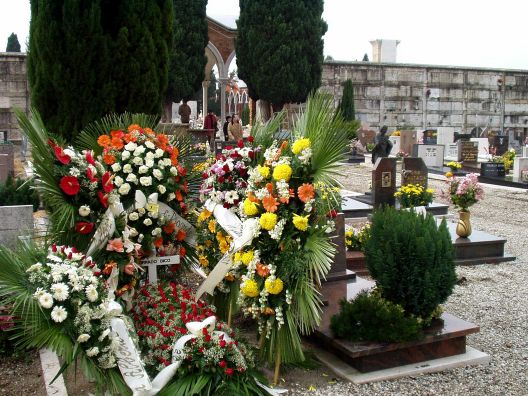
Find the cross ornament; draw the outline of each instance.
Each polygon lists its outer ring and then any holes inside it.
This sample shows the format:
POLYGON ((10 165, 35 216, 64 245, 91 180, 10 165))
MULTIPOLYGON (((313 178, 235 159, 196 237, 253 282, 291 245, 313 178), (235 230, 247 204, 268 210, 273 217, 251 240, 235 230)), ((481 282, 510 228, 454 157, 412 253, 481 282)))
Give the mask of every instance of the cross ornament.
POLYGON ((157 267, 160 266, 172 265, 180 263, 180 255, 174 255, 172 256, 160 256, 162 257, 152 256, 148 257, 142 260, 141 265, 143 267, 147 267, 148 271, 148 279, 151 284, 157 284, 158 282, 157 271, 157 267))

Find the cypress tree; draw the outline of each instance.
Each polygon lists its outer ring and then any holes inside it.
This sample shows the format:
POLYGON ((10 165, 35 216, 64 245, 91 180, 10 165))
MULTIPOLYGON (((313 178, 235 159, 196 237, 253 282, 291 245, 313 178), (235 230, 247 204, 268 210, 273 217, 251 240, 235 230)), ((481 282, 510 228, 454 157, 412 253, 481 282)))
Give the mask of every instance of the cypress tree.
POLYGON ((236 45, 238 75, 247 84, 250 97, 255 100, 263 99, 281 107, 284 103, 305 101, 309 93, 319 87, 321 78, 323 57, 323 36, 327 29, 326 23, 322 20, 323 0, 240 0, 240 15, 237 22, 238 34, 236 45))
POLYGON ((7 42, 6 51, 7 52, 21 52, 21 47, 16 34, 12 33, 8 38, 7 42))
POLYGON ((172 0, 141 1, 137 0, 95 0, 87 2, 76 0, 31 0, 31 17, 28 56, 28 75, 33 105, 39 111, 49 131, 62 135, 68 142, 87 124, 111 112, 141 112, 159 115, 167 84, 168 62, 168 48, 171 41, 172 17, 172 0))
POLYGON ((170 61, 168 87, 165 99, 166 113, 172 102, 178 102, 183 99, 190 99, 196 91, 200 89, 205 76, 204 71, 207 61, 205 54, 205 48, 208 42, 208 29, 206 15, 207 0, 173 0, 174 14, 173 43, 170 52, 170 61))
POLYGON ((354 94, 354 92, 352 81, 349 79, 347 79, 344 85, 342 100, 341 100, 339 108, 343 117, 347 121, 353 121, 355 118, 354 94))
POLYGON ((362 61, 365 62, 369 62, 369 58, 367 53, 365 53, 363 58, 362 61))

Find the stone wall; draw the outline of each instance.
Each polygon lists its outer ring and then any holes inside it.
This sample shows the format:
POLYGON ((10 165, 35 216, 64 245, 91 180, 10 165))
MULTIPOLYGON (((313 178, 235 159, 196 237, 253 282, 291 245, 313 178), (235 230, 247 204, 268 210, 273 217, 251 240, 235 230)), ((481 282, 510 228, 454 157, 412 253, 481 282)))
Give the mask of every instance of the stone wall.
POLYGON ((345 80, 352 79, 354 86, 356 115, 363 121, 367 122, 373 127, 387 125, 390 131, 397 128, 418 128, 423 129, 449 126, 455 127, 456 131, 469 133, 476 127, 500 130, 502 117, 505 131, 515 132, 516 138, 524 136, 528 131, 528 71, 422 65, 329 61, 324 64, 321 89, 334 95, 336 103, 340 101, 345 80))
POLYGON ((0 245, 11 247, 15 246, 19 236, 32 236, 34 227, 33 216, 33 209, 32 205, 21 205, 19 206, 0 206, 0 245))
POLYGON ((0 53, 0 131, 7 131, 7 139, 18 143, 21 139, 21 133, 14 113, 12 108, 19 108, 27 112, 29 105, 29 93, 26 69, 26 53, 0 53))

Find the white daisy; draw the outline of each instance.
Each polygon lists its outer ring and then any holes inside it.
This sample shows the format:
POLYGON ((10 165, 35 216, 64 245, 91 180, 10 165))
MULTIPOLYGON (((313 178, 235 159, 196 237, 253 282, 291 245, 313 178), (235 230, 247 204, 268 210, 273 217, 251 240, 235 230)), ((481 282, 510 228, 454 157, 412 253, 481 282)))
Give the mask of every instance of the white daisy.
POLYGON ((51 312, 51 316, 52 320, 58 323, 62 322, 67 318, 68 314, 65 308, 61 306, 55 306, 51 312))
POLYGON ((69 289, 67 285, 63 283, 56 283, 51 286, 51 290, 53 294, 53 298, 58 301, 63 301, 67 299, 69 295, 69 289))
POLYGON ((236 191, 229 191, 225 193, 225 201, 230 204, 234 204, 234 201, 239 199, 239 197, 236 191))
POLYGON ((85 292, 87 299, 91 302, 95 302, 98 298, 98 293, 96 287, 92 284, 85 288, 85 292))
POLYGON ((53 299, 51 294, 46 292, 45 292, 41 294, 40 295, 38 298, 39 303, 43 308, 48 309, 52 307, 53 305, 53 299))

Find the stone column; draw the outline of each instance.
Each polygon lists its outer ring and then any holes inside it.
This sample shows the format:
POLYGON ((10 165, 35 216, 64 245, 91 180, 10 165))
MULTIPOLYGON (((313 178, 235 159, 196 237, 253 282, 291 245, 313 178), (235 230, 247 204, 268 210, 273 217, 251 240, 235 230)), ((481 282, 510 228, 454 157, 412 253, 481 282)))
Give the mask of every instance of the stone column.
MULTIPOLYGON (((220 86, 220 91, 221 109, 221 113, 220 115, 221 119, 221 123, 219 124, 223 125, 225 121, 226 113, 226 108, 225 110, 226 104, 226 87, 228 80, 228 78, 219 78, 220 86)), ((221 139, 224 139, 223 134, 222 135, 221 139)))
POLYGON ((203 104, 203 110, 202 108, 203 113, 202 114, 204 120, 207 114, 208 104, 207 106, 208 96, 208 88, 210 84, 210 80, 206 80, 202 82, 202 90, 203 98, 202 96, 203 104))

